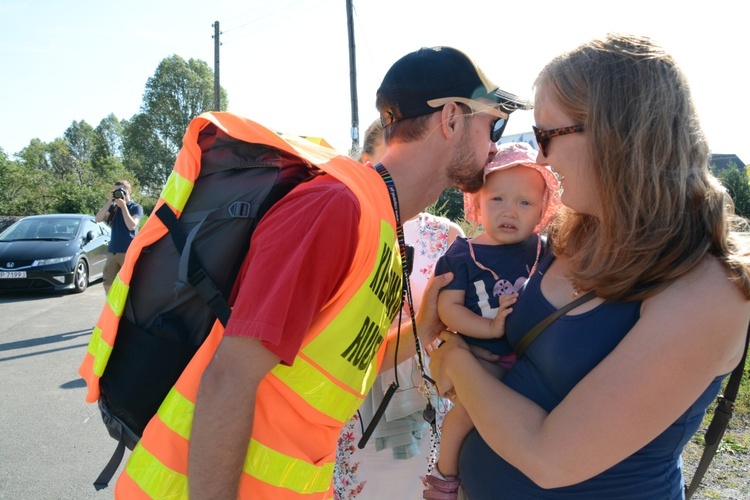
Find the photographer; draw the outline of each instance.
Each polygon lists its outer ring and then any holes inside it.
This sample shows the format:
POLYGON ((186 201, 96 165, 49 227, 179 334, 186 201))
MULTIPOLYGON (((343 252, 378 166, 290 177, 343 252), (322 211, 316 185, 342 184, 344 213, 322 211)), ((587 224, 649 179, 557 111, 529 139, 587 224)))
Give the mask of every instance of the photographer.
POLYGON ((143 210, 140 205, 132 201, 130 197, 132 190, 130 183, 124 180, 114 182, 114 187, 107 202, 96 214, 96 222, 106 221, 111 228, 111 238, 109 243, 107 259, 104 270, 103 285, 106 294, 123 264, 126 252, 137 231, 138 223, 143 214, 143 210))

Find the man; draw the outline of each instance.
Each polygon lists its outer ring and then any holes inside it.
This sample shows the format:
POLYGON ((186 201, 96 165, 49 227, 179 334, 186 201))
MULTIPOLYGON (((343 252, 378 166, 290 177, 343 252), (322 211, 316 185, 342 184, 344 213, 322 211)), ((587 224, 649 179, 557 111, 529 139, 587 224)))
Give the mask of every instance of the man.
POLYGON ((132 187, 127 180, 119 180, 114 183, 113 189, 108 200, 97 213, 95 218, 97 222, 107 221, 111 228, 111 237, 108 248, 108 252, 103 274, 103 283, 105 294, 107 294, 117 274, 123 265, 126 252, 137 231, 138 224, 143 215, 143 210, 141 206, 131 200, 132 187))
MULTIPOLYGON (((266 214, 256 230, 233 297, 233 313, 212 358, 193 375, 190 365, 175 388, 178 392, 150 423, 118 483, 116 494, 123 498, 168 495, 184 496, 188 482, 191 498, 329 498, 337 438, 345 422, 354 414, 380 369, 416 354, 410 326, 405 328, 396 353, 396 333, 387 330, 401 305, 402 268, 396 237, 397 220, 406 221, 435 200, 448 185, 474 190, 480 187, 484 163, 496 151, 489 132, 499 119, 506 119, 511 111, 525 105, 513 96, 498 97, 496 86, 488 81, 465 54, 450 48, 421 49, 400 59, 388 72, 378 93, 378 108, 386 126, 388 151, 382 162, 392 178, 397 209, 383 175, 367 168, 344 169, 335 175, 323 175, 296 188, 266 214), (196 381, 194 412, 190 398, 196 381), (187 479, 182 475, 187 458, 187 479)), ((435 308, 440 279, 427 289, 416 327, 423 342, 431 342, 442 329, 435 308)))

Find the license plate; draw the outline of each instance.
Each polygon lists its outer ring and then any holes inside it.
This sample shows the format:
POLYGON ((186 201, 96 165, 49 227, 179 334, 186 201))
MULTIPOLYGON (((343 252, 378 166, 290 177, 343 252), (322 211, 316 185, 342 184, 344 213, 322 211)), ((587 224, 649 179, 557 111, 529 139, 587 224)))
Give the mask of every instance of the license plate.
POLYGON ((0 271, 0 279, 15 279, 26 278, 27 276, 26 271, 0 271))

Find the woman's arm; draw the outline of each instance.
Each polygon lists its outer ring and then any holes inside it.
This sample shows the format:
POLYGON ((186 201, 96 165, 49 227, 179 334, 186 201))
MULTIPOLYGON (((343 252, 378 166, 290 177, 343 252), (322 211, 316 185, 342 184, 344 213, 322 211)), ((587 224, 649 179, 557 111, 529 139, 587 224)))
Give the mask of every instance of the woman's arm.
POLYGON ((447 343, 431 355, 431 371, 441 392, 454 388, 483 438, 495 451, 543 488, 560 487, 584 481, 604 471, 646 445, 677 419, 702 393, 716 376, 728 373, 739 362, 750 313, 750 304, 732 283, 722 266, 714 259, 709 258, 694 270, 657 295, 643 303, 640 319, 613 352, 585 377, 550 414, 486 373, 460 340, 447 333, 440 334, 447 343))
MULTIPOLYGON (((416 316, 417 332, 422 346, 425 347, 435 341, 438 335, 445 327, 437 314, 437 302, 440 289, 450 283, 453 278, 453 273, 448 273, 430 277, 423 293, 422 304, 416 316)), ((398 342, 398 357, 396 364, 403 362, 416 354, 416 347, 414 339, 412 326, 409 321, 401 325, 401 336, 398 342)), ((398 328, 395 326, 390 328, 386 341, 387 345, 385 356, 381 365, 379 372, 389 369, 394 367, 394 355, 396 351, 398 328)))

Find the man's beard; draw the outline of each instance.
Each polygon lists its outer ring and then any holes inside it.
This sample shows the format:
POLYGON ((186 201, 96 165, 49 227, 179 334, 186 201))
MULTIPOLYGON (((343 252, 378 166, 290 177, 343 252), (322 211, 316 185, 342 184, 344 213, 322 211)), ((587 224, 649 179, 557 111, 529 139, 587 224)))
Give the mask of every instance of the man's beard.
POLYGON ((464 191, 472 193, 478 191, 482 186, 484 181, 483 176, 483 167, 486 162, 479 159, 475 150, 471 148, 469 139, 468 128, 465 128, 464 136, 460 142, 458 147, 447 169, 447 175, 450 185, 464 191))

